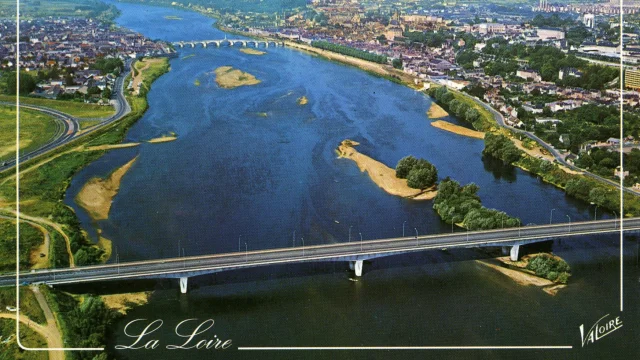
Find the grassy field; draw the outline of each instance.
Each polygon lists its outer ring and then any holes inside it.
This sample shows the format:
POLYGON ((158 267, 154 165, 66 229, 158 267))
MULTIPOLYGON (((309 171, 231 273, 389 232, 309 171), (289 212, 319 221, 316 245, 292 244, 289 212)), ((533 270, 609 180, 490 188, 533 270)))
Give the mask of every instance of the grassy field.
MULTIPOLYGON (((20 127, 20 146, 22 152, 28 152, 36 149, 45 144, 55 136, 57 129, 56 121, 53 117, 37 111, 25 109, 21 110, 20 127)), ((16 137, 16 114, 15 107, 9 106, 0 106, 0 161, 5 161, 15 157, 16 137)))
MULTIPOLYGON (((52 152, 44 158, 31 160, 22 165, 21 186, 21 211, 25 214, 49 219, 54 222, 62 225, 65 232, 70 236, 71 250, 77 261, 79 252, 91 263, 99 263, 102 259, 102 252, 97 245, 91 243, 83 233, 75 213, 62 202, 66 191, 71 179, 77 172, 88 164, 104 155, 106 151, 75 151, 80 143, 74 142, 52 152), (36 169, 35 164, 41 164, 36 169), (48 158, 52 160, 45 163, 48 158)), ((146 89, 150 88, 154 79, 169 70, 168 60, 164 59, 144 71, 144 85, 139 96, 127 95, 132 112, 119 121, 89 135, 80 141, 86 146, 91 146, 120 143, 128 130, 142 115, 147 108, 146 89)), ((15 198, 15 179, 9 171, 0 175, 0 201, 8 202, 15 198)), ((60 243, 55 236, 52 240, 52 252, 50 261, 57 266, 62 266, 69 261, 60 243)), ((82 266, 88 263, 77 263, 82 266)))
MULTIPOLYGON (((15 340, 15 321, 11 319, 0 319, 0 360, 44 360, 48 359, 48 352, 44 351, 24 351, 19 348, 15 340), (4 341, 10 339, 12 340, 5 343, 4 341)), ((26 326, 23 325, 20 327, 21 343, 29 348, 47 347, 47 343, 43 337, 26 326)))
MULTIPOLYGON (((15 243, 16 235, 16 226, 14 222, 8 220, 0 219, 0 271, 15 271, 16 249, 15 243)), ((30 264, 30 253, 44 242, 43 234, 36 228, 26 223, 21 223, 20 232, 21 237, 20 246, 20 258, 21 262, 20 266, 21 270, 28 270, 32 264, 30 264)))
MULTIPOLYGON (((27 316, 32 320, 40 324, 46 324, 46 319, 44 313, 36 299, 32 290, 26 287, 20 287, 20 309, 21 313, 27 316)), ((6 311, 7 306, 16 306, 16 296, 15 287, 0 288, 0 311, 6 311)))
MULTIPOLYGON (((20 103, 25 104, 41 106, 51 108, 78 118, 101 118, 108 117, 114 114, 116 110, 111 106, 104 106, 93 104, 88 104, 81 102, 36 98, 21 96, 20 99, 20 103)), ((15 103, 15 96, 5 95, 0 95, 0 101, 15 103)))

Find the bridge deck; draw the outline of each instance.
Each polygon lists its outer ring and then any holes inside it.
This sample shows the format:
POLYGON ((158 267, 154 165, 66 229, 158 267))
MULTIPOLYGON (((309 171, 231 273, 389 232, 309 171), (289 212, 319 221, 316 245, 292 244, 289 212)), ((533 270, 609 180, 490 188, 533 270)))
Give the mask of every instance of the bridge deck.
MULTIPOLYGON (((39 270, 20 274, 20 282, 33 283, 64 284, 121 279, 144 278, 166 278, 190 276, 234 269, 271 265, 315 261, 345 261, 364 260, 389 255, 443 248, 515 245, 551 239, 584 235, 620 232, 620 220, 600 220, 594 221, 482 231, 467 232, 363 241, 311 246, 261 250, 210 255, 140 261, 124 263, 51 270, 39 270)), ((640 230, 640 218, 624 219, 624 232, 640 230)), ((0 276, 0 286, 8 286, 16 283, 15 274, 0 276)))

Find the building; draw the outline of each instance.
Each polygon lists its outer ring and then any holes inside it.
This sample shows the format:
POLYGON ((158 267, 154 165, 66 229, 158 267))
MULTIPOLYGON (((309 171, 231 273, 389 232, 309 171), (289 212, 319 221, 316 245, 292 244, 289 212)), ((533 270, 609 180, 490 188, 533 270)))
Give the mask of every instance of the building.
POLYGON ((536 82, 540 82, 542 80, 540 75, 537 71, 528 69, 521 69, 516 72, 516 76, 517 76, 526 80, 531 79, 536 82))
POLYGON ((638 90, 639 88, 640 90, 640 70, 626 69, 624 78, 625 80, 625 87, 638 90))
POLYGON ((554 39, 557 40, 561 40, 565 38, 565 34, 564 31, 556 29, 542 28, 538 28, 536 32, 537 32, 538 38, 542 40, 550 40, 554 39))
POLYGON ((585 26, 589 28, 594 28, 595 24, 595 15, 590 13, 585 13, 584 15, 583 13, 582 21, 585 26))

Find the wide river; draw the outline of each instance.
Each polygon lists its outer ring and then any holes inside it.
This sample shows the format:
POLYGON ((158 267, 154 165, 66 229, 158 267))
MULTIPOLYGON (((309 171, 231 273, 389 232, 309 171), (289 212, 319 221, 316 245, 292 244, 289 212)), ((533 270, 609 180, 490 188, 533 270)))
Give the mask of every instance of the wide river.
MULTIPOLYGON (((440 178, 449 176, 463 183, 476 182, 483 204, 522 218, 522 224, 575 221, 593 218, 595 207, 567 198, 563 192, 522 171, 481 159, 482 141, 452 134, 432 127, 426 113, 432 100, 416 91, 360 71, 287 48, 269 48, 264 56, 247 55, 234 48, 179 48, 179 57, 171 60, 171 71, 157 80, 148 94, 150 109, 130 130, 125 141, 142 141, 175 131, 178 141, 112 151, 74 177, 65 202, 74 207, 87 230, 94 235, 97 226, 117 247, 120 261, 174 257, 180 252, 191 255, 292 246, 300 246, 303 238, 306 245, 348 241, 351 228, 351 240, 393 237, 406 234, 451 232, 432 209, 432 201, 419 202, 394 197, 381 190, 350 160, 336 158, 335 148, 346 138, 361 142, 360 151, 391 166, 407 154, 425 158, 437 166, 440 178), (104 176, 137 155, 139 159, 125 177, 107 220, 94 224, 72 199, 90 177, 104 176), (254 74, 262 83, 229 90, 217 87, 213 70, 226 65, 254 74), (306 106, 296 103, 304 95, 310 100, 306 106)), ((619 313, 619 266, 617 237, 611 236, 558 241, 545 245, 570 263, 573 273, 569 286, 553 297, 534 287, 524 287, 473 260, 488 256, 474 249, 438 251, 379 259, 365 265, 365 276, 353 282, 346 263, 320 263, 239 271, 191 279, 189 294, 179 295, 176 281, 124 284, 134 290, 156 288, 149 304, 134 309, 115 326, 111 346, 131 342, 123 333, 124 324, 136 318, 162 318, 166 325, 153 335, 163 343, 158 350, 114 352, 127 359, 184 359, 185 351, 163 349, 177 339, 171 328, 184 318, 215 319, 217 337, 233 339, 233 348, 220 353, 190 350, 193 358, 345 358, 521 358, 538 357, 566 359, 592 355, 620 357, 638 347, 638 271, 635 239, 626 240, 626 307, 622 317, 624 329, 582 350, 578 326, 589 328, 600 316, 619 313), (383 350, 292 352, 239 352, 239 346, 528 346, 572 345, 574 350, 383 350)), ((160 7, 115 3, 123 13, 115 22, 152 38, 170 41, 235 38, 212 27, 214 20, 196 13, 160 7)), ((597 218, 610 216, 597 209, 597 218)))

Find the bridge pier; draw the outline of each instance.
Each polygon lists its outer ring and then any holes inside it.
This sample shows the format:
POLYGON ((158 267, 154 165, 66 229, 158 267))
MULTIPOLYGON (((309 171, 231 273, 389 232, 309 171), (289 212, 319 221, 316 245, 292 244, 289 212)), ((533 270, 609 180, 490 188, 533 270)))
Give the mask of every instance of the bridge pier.
POLYGON ((509 250, 508 246, 502 246, 502 254, 505 255, 509 254, 509 250))
POLYGON ((350 269, 355 271, 355 276, 360 277, 362 276, 363 264, 363 260, 358 260, 350 262, 349 261, 349 265, 350 269))
POLYGON ((187 293, 188 277, 181 277, 179 281, 180 285, 180 290, 182 294, 186 294, 187 293))
POLYGON ((520 245, 513 245, 510 251, 510 260, 513 261, 518 261, 519 257, 519 251, 520 245))

